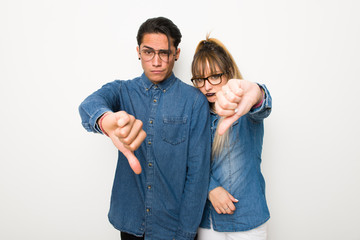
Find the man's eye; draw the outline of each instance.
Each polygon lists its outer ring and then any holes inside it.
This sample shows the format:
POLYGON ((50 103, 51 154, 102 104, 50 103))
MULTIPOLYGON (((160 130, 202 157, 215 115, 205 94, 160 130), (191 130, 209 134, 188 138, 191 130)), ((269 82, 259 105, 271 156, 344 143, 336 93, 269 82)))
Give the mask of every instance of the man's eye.
POLYGON ((153 51, 145 50, 142 52, 146 55, 152 55, 153 53, 153 51))
POLYGON ((159 54, 160 55, 163 57, 164 56, 169 56, 169 52, 167 51, 160 51, 159 54))

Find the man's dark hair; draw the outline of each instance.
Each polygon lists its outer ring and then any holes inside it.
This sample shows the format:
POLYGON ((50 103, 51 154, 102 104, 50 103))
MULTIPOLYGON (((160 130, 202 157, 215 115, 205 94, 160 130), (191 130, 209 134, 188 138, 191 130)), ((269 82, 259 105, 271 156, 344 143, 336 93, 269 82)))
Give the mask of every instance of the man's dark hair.
POLYGON ((156 18, 151 18, 145 21, 140 27, 138 31, 137 38, 137 42, 139 47, 140 46, 142 42, 143 38, 144 35, 150 33, 161 33, 166 35, 168 39, 169 47, 170 50, 170 38, 174 39, 173 40, 173 43, 176 49, 177 49, 182 37, 181 33, 177 26, 170 20, 164 17, 158 17, 156 18))

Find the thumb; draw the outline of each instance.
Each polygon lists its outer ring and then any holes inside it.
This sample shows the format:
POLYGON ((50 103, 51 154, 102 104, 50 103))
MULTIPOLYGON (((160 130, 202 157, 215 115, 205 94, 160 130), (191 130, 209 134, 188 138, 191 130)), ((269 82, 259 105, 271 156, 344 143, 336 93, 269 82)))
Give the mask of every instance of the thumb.
POLYGON ((140 174, 142 170, 141 167, 140 163, 136 156, 135 156, 133 152, 125 147, 124 146, 116 136, 112 135, 110 135, 110 137, 116 147, 127 159, 131 168, 136 174, 140 174))
POLYGON ((219 121, 219 124, 217 128, 218 129, 218 133, 219 135, 223 135, 228 129, 239 117, 236 115, 232 115, 232 116, 224 118, 220 123, 219 121))
POLYGON ((125 148, 121 151, 127 159, 131 168, 136 174, 140 174, 142 170, 140 163, 136 156, 135 156, 133 152, 128 149, 125 148))

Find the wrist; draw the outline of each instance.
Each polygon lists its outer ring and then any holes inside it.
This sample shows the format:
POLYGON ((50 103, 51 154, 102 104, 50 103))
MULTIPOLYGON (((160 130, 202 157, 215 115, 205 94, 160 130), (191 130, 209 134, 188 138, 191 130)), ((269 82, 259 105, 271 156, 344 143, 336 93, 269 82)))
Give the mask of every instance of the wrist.
POLYGON ((265 98, 265 93, 264 89, 259 86, 261 93, 261 100, 260 100, 251 108, 254 109, 260 107, 262 105, 265 98))
POLYGON ((106 134, 104 135, 109 136, 108 134, 104 129, 102 123, 103 123, 103 119, 109 114, 112 112, 106 112, 99 118, 98 123, 98 125, 103 134, 106 134))

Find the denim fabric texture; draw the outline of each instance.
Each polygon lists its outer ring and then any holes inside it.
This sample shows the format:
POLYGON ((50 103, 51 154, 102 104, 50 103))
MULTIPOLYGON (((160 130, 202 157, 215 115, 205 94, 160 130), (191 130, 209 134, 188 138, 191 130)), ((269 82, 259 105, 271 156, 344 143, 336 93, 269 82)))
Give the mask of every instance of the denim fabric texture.
POLYGON ((107 84, 84 100, 80 105, 79 110, 84 128, 91 132, 102 133, 97 123, 97 119, 106 111, 116 112, 122 110, 132 115, 143 122, 143 128, 148 135, 135 154, 141 163, 142 173, 137 176, 130 168, 127 159, 119 152, 112 192, 109 214, 109 220, 116 229, 138 236, 145 234, 145 239, 167 240, 172 239, 193 239, 200 223, 206 200, 209 181, 211 142, 210 117, 208 103, 204 95, 197 89, 179 80, 172 74, 169 78, 158 84, 154 84, 144 75, 128 81, 117 80, 107 84))
MULTIPOLYGON (((211 169, 209 191, 217 187, 221 186, 240 201, 234 203, 236 209, 233 215, 217 213, 208 199, 201 224, 202 228, 210 228, 210 216, 213 225, 213 229, 220 232, 229 232, 246 231, 258 227, 267 221, 270 217, 265 195, 265 182, 260 168, 264 131, 263 119, 267 117, 271 113, 272 101, 270 94, 265 85, 258 85, 265 90, 265 99, 260 107, 253 109, 245 115, 241 117, 235 122, 229 130, 229 140, 222 152, 211 161, 211 169)), ((211 119, 212 139, 214 139, 216 128, 220 117, 212 112, 211 119)))

